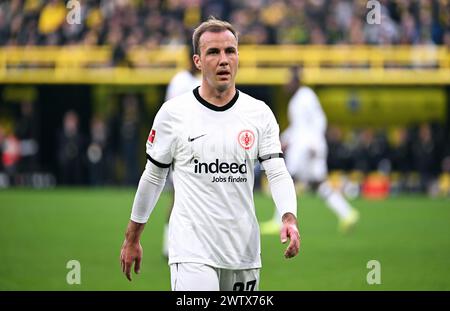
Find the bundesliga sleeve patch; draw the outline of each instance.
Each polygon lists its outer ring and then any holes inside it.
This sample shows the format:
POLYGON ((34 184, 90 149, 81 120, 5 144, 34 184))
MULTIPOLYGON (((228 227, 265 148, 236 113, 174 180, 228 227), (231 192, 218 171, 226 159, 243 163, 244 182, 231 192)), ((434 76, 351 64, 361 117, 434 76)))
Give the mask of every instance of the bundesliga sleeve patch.
POLYGON ((152 129, 148 137, 148 143, 149 141, 150 145, 153 145, 155 139, 156 133, 157 132, 153 129, 152 129))

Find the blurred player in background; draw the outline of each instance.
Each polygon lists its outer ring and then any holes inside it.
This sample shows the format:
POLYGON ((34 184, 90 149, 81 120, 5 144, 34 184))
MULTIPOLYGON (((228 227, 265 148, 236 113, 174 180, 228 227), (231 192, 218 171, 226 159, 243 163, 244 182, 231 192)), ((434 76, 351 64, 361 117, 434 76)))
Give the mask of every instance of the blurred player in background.
MULTIPOLYGON (((192 91, 193 89, 201 84, 201 80, 199 76, 199 72, 195 66, 191 56, 193 52, 190 47, 188 50, 189 67, 184 70, 180 71, 174 75, 169 84, 167 88, 166 94, 165 101, 169 100, 184 93, 192 91)), ((188 45, 189 47, 192 45, 188 45)))
MULTIPOLYGON (((189 59, 189 68, 188 68, 177 73, 171 80, 167 88, 165 102, 175 97, 185 93, 190 92, 195 88, 201 84, 201 80, 198 74, 199 73, 195 65, 191 56, 193 53, 192 49, 192 45, 188 43, 187 46, 189 46, 187 59, 189 59)), ((167 221, 164 227, 162 252, 164 257, 168 258, 168 224, 174 201, 173 187, 172 180, 172 173, 170 172, 168 177, 167 186, 167 190, 171 198, 169 204, 168 208, 167 221)))
POLYGON ((260 236, 253 198, 255 159, 261 162, 269 181, 273 198, 282 218, 280 237, 282 243, 290 242, 283 256, 290 258, 297 255, 300 247, 300 237, 297 225, 297 205, 294 185, 282 158, 278 124, 270 108, 264 103, 236 89, 235 82, 238 66, 238 42, 236 30, 228 23, 211 18, 195 29, 193 38, 195 66, 202 72, 202 85, 163 104, 156 116, 147 143, 147 163, 138 186, 120 258, 123 272, 131 281, 131 269, 134 263, 134 272, 139 273, 143 250, 140 243, 140 237, 164 186, 169 167, 173 167, 175 198, 169 224, 169 260, 172 290, 258 290, 261 264, 261 253, 260 236))
MULTIPOLYGON (((359 215, 356 209, 352 208, 340 192, 333 189, 327 180, 327 155, 328 149, 325 135, 327 126, 327 120, 318 98, 312 89, 306 86, 302 85, 301 74, 298 68, 291 68, 291 78, 286 87, 287 92, 291 98, 288 105, 288 118, 290 123, 288 128, 282 133, 281 138, 285 155, 286 165, 289 172, 295 181, 299 181, 307 185, 319 194, 320 197, 325 201, 327 205, 337 216, 339 220, 339 231, 346 232, 358 221, 359 215)), ((261 234, 275 234, 279 232, 280 228, 279 216, 276 210, 273 217, 270 221, 261 224, 261 234)))

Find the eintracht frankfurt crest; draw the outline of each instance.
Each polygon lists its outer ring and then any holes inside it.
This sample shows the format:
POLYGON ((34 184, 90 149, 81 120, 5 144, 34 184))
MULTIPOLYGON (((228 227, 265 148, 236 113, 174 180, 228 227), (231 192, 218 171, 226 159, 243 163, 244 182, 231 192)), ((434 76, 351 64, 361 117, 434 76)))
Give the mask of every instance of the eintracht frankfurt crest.
POLYGON ((248 130, 243 130, 239 133, 238 137, 238 141, 241 146, 245 149, 247 150, 251 148, 253 146, 255 139, 255 137, 252 131, 248 130))

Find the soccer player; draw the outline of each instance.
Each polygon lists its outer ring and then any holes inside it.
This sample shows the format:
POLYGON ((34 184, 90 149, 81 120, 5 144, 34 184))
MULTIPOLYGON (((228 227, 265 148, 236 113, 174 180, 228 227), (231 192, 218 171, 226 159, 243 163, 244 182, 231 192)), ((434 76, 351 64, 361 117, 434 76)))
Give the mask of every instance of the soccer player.
MULTIPOLYGON (((319 101, 316 95, 312 89, 306 86, 302 85, 301 77, 298 68, 292 68, 292 74, 291 79, 286 87, 288 93, 292 96, 288 104, 288 116, 290 124, 288 128, 282 133, 282 140, 286 150, 285 155, 287 169, 293 178, 302 182, 310 186, 326 203, 329 208, 336 214, 339 219, 339 230, 344 233, 348 231, 355 225, 359 218, 359 214, 345 199, 340 192, 334 190, 326 180, 327 176, 327 154, 328 150, 325 135, 327 124, 327 120, 319 101)), ((270 221, 261 224, 261 232, 264 234, 272 234, 277 232, 280 228, 280 224, 276 210, 273 217, 270 221)))
MULTIPOLYGON (((188 54, 189 60, 189 68, 178 72, 173 77, 170 82, 167 88, 165 102, 175 97, 187 92, 191 92, 193 89, 201 84, 201 81, 197 75, 198 71, 195 65, 191 56, 192 52, 194 52, 190 48, 188 54)), ((168 231, 168 223, 169 219, 172 209, 174 201, 173 186, 172 179, 172 175, 170 172, 167 179, 169 184, 167 188, 171 198, 170 203, 168 210, 168 215, 167 222, 164 227, 162 252, 164 257, 168 258, 168 240, 169 236, 168 231)))
POLYGON ((147 163, 138 186, 126 235, 121 252, 122 271, 130 281, 133 263, 135 273, 139 273, 142 257, 140 237, 151 212, 161 192, 169 167, 173 167, 173 180, 175 192, 175 200, 169 223, 169 260, 172 290, 257 290, 259 286, 259 272, 261 267, 260 248, 260 234, 253 200, 254 166, 256 159, 260 161, 267 175, 275 203, 280 213, 282 222, 280 236, 282 244, 290 240, 283 256, 290 258, 297 255, 300 247, 300 239, 296 217, 297 203, 293 181, 287 170, 282 156, 278 125, 272 112, 266 104, 236 89, 235 82, 238 65, 238 35, 231 24, 211 17, 197 27, 193 35, 194 61, 196 66, 202 73, 201 87, 165 102, 156 115, 147 143, 147 163))

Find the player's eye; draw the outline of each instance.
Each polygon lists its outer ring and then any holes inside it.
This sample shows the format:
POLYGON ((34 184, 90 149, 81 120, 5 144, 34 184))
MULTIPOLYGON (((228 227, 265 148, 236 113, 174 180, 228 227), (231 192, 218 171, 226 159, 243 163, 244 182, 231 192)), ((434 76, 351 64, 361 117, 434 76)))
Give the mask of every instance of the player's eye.
POLYGON ((217 49, 209 49, 207 52, 208 55, 213 54, 218 54, 219 52, 219 50, 217 49))

